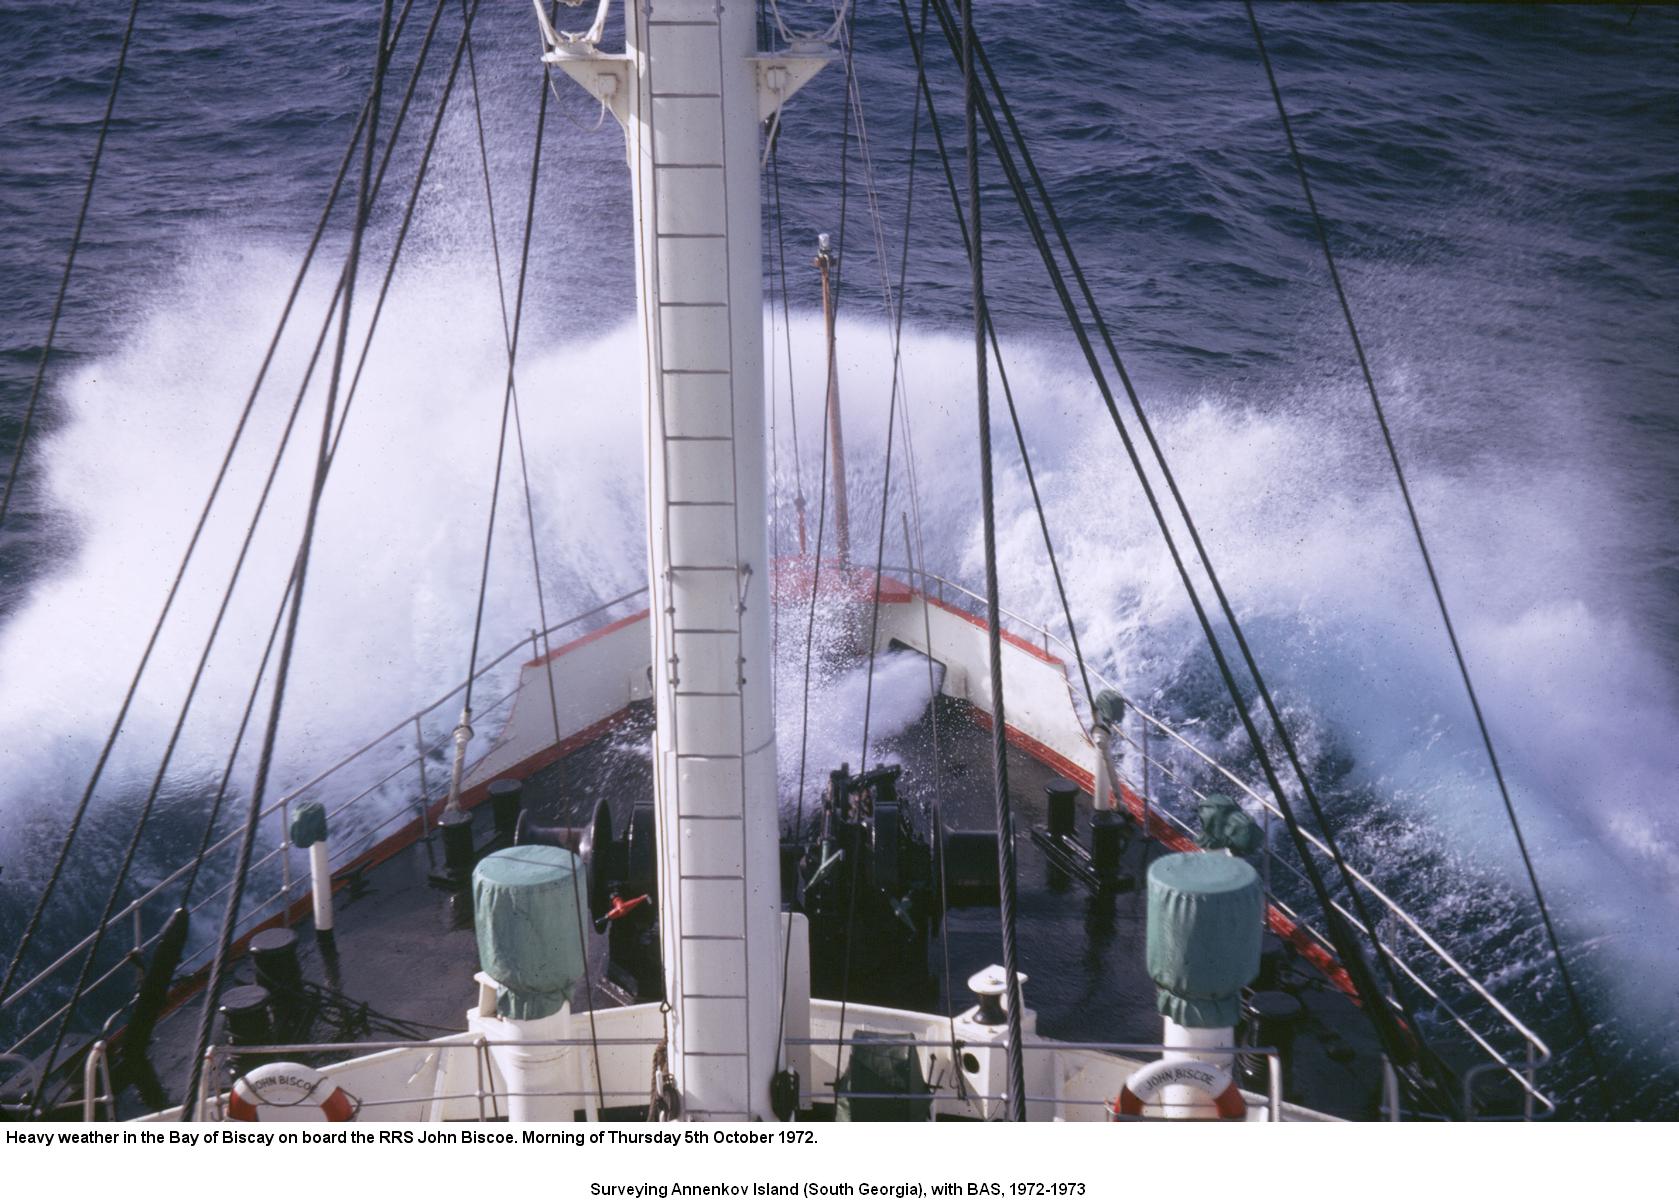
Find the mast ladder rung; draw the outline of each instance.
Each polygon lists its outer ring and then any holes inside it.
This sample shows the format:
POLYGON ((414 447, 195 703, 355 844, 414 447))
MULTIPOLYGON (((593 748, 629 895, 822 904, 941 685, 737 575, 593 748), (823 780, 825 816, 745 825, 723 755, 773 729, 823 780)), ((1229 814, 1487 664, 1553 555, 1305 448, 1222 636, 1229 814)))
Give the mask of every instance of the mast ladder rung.
POLYGON ((713 21, 683 20, 656 20, 650 19, 647 24, 651 28, 697 28, 714 29, 718 28, 718 23, 713 21))
MULTIPOLYGON (((730 369, 726 368, 680 368, 665 367, 661 368, 662 374, 685 376, 726 376, 731 374, 730 369)), ((671 440, 667 435, 666 441, 671 440)))
POLYGON ((667 570, 671 572, 717 572, 738 573, 738 568, 732 565, 672 565, 667 570))
POLYGON ((665 439, 666 443, 677 442, 704 442, 717 443, 733 441, 732 435, 667 435, 665 439))
POLYGON ((686 1001, 691 1000, 709 1000, 742 1001, 747 999, 744 994, 702 994, 684 993, 681 998, 686 1001))
POLYGON ((742 881, 742 876, 736 872, 732 874, 685 874, 678 877, 681 881, 702 881, 725 882, 742 881))
POLYGON ((720 636, 724 635, 737 637, 741 634, 737 628, 683 627, 676 627, 670 632, 675 635, 707 635, 720 636))
POLYGON ((735 699, 741 695, 738 691, 677 690, 674 695, 679 698, 726 699, 735 699))
POLYGON ((720 93, 670 92, 653 91, 650 96, 654 99, 710 99, 717 100, 722 98, 720 93))
POLYGON ((739 822, 744 819, 738 815, 680 814, 679 821, 728 821, 739 822))
POLYGON ((664 169, 681 170, 723 170, 723 164, 713 163, 661 162, 653 164, 656 170, 664 169))
MULTIPOLYGON (((747 1052, 743 1051, 730 1052, 726 1051, 696 1051, 683 1049, 682 1056, 692 1058, 747 1058, 747 1052)), ((706 1111, 710 1112, 738 1112, 736 1111, 706 1111)))
POLYGON ((719 309, 728 307, 726 301, 672 301, 660 300, 658 303, 661 308, 698 308, 719 309))
POLYGON ((705 501, 688 500, 665 500, 666 508, 688 507, 701 508, 733 508, 735 502, 731 500, 705 501))
POLYGON ((723 233, 701 232, 658 232, 653 235, 659 239, 667 239, 676 240, 685 239, 708 240, 722 240, 727 236, 723 233))
POLYGON ((683 933, 680 937, 683 941, 738 942, 745 942, 745 935, 692 934, 683 933))

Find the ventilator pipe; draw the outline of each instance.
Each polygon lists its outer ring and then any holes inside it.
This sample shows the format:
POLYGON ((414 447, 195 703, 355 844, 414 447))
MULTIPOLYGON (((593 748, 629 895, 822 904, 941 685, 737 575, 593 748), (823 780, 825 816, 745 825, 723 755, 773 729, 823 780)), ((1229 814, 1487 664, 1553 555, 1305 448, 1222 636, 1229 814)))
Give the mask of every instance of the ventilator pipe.
POLYGON ((507 1113, 511 1122, 571 1122, 581 1099, 589 1121, 597 1120, 597 1102, 592 1080, 586 1081, 588 1051, 582 1047, 558 1045, 516 1045, 572 1039, 572 1015, 569 1003, 559 1011, 544 1018, 521 1020, 504 1017, 494 1026, 490 1052, 507 1088, 507 1113))
POLYGON ((332 878, 327 844, 323 841, 310 847, 310 859, 314 924, 318 936, 331 936, 334 924, 332 878))
POLYGON ((473 736, 471 707, 463 707, 459 722, 453 732, 454 750, 450 784, 445 807, 445 815, 462 813, 460 805, 460 793, 467 747, 473 736))
MULTIPOLYGON (((1200 1060, 1234 1074, 1234 1056, 1227 1052, 1212 1054, 1206 1049, 1234 1047, 1234 1025, 1240 1014, 1240 993, 1258 973, 1265 902, 1256 871, 1243 860, 1206 853, 1179 853, 1159 859, 1149 868, 1147 951, 1148 972, 1158 987, 1157 1007, 1163 1018, 1165 1061, 1200 1060)), ((1186 1085, 1167 1085, 1159 1097, 1166 1116, 1174 1118, 1215 1117, 1216 1111, 1204 1094, 1186 1085)))
POLYGON ((1111 810, 1115 808, 1109 762, 1110 732, 1105 724, 1098 722, 1091 733, 1096 750, 1095 759, 1093 809, 1098 812, 1111 810))
POLYGON ((331 938, 334 924, 332 884, 327 824, 324 806, 317 802, 306 802, 298 807, 293 819, 290 837, 293 847, 309 850, 314 920, 317 936, 331 938))
POLYGON ((474 923, 481 967, 480 988, 494 987, 493 1018, 473 1023, 491 1039, 491 1053, 507 1087, 510 1118, 514 1121, 571 1121, 580 1097, 592 1117, 594 1092, 579 1079, 582 1054, 563 1045, 531 1046, 571 1038, 571 995, 585 974, 577 856, 561 847, 519 846, 498 851, 480 861, 473 874, 474 923))

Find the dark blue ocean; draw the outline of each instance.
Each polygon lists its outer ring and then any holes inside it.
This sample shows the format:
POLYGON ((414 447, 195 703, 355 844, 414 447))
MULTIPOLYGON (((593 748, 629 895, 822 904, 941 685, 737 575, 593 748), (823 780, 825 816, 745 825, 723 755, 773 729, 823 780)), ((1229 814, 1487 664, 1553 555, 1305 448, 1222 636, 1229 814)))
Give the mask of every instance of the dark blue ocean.
MULTIPOLYGON (((1258 12, 1468 659, 1609 1072, 1615 1116, 1679 1117, 1679 14, 1669 8, 1262 4, 1258 12)), ((978 25, 1213 556, 1350 852, 1560 1052, 1546 1080, 1571 1117, 1603 1113, 1464 696, 1238 3, 982 3, 978 25)), ((378 4, 144 2, 34 430, 0 547, 0 951, 9 960, 141 651, 256 371, 368 87, 378 4)), ((325 500, 279 752, 279 784, 295 784, 464 675, 506 362, 469 69, 462 66, 325 500)), ((893 351, 882 278, 895 289, 913 178, 903 309, 904 438, 888 497, 889 563, 902 562, 898 513, 916 509, 930 569, 974 584, 981 578, 967 272, 898 6, 873 0, 857 12, 854 61, 864 121, 843 119, 843 72, 831 67, 789 106, 778 141, 780 220, 767 226, 766 271, 785 240, 792 353, 772 289, 777 544, 788 550, 797 491, 817 497, 822 388, 815 235, 829 231, 843 249, 840 348, 856 538, 873 557, 893 351)), ((557 78, 539 186, 519 375, 550 621, 637 586, 644 573, 629 205, 621 134, 557 78)), ((1242 771, 1256 773, 1175 575, 1000 174, 987 169, 985 243, 989 295, 1084 646, 1103 671, 1242 771)), ((93 149, 127 6, 12 2, 0 16, 0 471, 12 456, 93 149)), ((255 410, 230 482, 127 720, 31 965, 93 922, 172 723, 348 244, 341 207, 255 410)), ((154 882, 194 846, 297 541, 322 393, 317 380, 193 711, 138 866, 154 882)), ((504 268, 516 269, 541 72, 529 4, 490 0, 476 18, 473 55, 504 268)), ((389 253, 461 27, 461 4, 449 1, 373 215, 358 323, 389 253)), ((998 424, 1004 605, 1061 627, 1011 431, 998 424)), ((493 565, 484 645, 509 646, 535 625, 522 510, 504 497, 505 552, 493 565)), ((941 131, 960 152, 959 81, 935 32, 928 48, 941 131)), ((384 137, 435 6, 414 0, 393 61, 384 137)), ((828 682, 834 724, 855 708, 843 679, 828 682)), ((823 5, 783 4, 793 24, 816 24, 823 5)), ((0 1044, 26 1028, 0 1019, 0 1044)))

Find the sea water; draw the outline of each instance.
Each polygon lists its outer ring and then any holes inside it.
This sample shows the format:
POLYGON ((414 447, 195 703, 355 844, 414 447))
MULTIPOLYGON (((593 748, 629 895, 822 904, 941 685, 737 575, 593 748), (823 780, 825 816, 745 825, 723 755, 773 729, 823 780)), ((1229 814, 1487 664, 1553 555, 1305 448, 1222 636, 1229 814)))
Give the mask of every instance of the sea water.
MULTIPOLYGON (((1679 1116, 1671 1047, 1679 988, 1679 703, 1679 473, 1677 14, 1667 10, 1264 6, 1260 11, 1368 354, 1526 833, 1627 1114, 1679 1116)), ((1554 1074, 1574 1113, 1601 1112, 1300 195, 1239 7, 1036 3, 981 8, 980 29, 1224 582, 1348 851, 1564 1052, 1554 1074)), ((264 352, 366 85, 378 7, 202 4, 143 10, 14 508, 0 539, 0 950, 14 947, 126 688, 264 352)), ((823 344, 811 258, 820 231, 842 249, 839 345, 854 558, 902 565, 900 514, 911 514, 927 569, 974 584, 981 572, 967 271, 898 10, 881 4, 858 14, 855 60, 869 156, 831 67, 786 112, 776 157, 781 219, 768 227, 766 339, 775 432, 774 542, 791 553, 801 492, 813 542, 821 492, 823 344), (895 287, 912 177, 897 454, 878 548, 894 333, 881 282, 895 287)), ((502 398, 506 351, 465 68, 327 487, 278 750, 276 786, 299 783, 465 674, 502 398)), ((619 133, 560 79, 544 148, 518 382, 549 621, 642 584, 644 562, 629 212, 619 133)), ((990 304, 1084 648, 1103 671, 1251 775, 1254 765, 1147 508, 999 176, 988 171, 984 230, 990 304)), ((37 3, 0 13, 10 69, 0 84, 0 447, 8 463, 41 348, 125 13, 37 3)), ((92 922, 164 747, 308 356, 347 239, 334 221, 116 746, 31 964, 38 967, 92 922)), ((301 525, 323 395, 319 371, 166 781, 136 875, 149 884, 190 854, 237 727, 301 525)), ((539 78, 528 11, 486 4, 473 39, 504 268, 515 271, 539 78)), ((917 719, 916 663, 889 661, 872 691, 859 673, 816 671, 804 765, 815 778, 859 751, 865 694, 878 740, 917 719)), ((994 376, 1003 603, 1061 629, 1035 515, 994 376)), ((504 484, 486 609, 485 646, 511 646, 538 622, 522 490, 504 484)), ((385 262, 459 24, 450 8, 369 233, 370 272, 385 262)), ((777 620, 783 792, 797 793, 803 720, 803 613, 777 620)), ((941 133, 957 153, 961 114, 948 52, 929 46, 941 133)), ((392 68, 404 82, 431 6, 417 2, 392 68)), ((233 774, 236 809, 255 770, 250 736, 233 774)), ((351 346, 360 346, 376 275, 359 290, 351 346)))

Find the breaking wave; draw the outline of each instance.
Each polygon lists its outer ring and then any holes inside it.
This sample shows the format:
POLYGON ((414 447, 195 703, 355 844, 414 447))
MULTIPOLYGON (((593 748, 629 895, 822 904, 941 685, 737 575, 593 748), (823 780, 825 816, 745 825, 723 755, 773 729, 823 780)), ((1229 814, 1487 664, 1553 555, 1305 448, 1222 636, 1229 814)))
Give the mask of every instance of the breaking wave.
MULTIPOLYGON (((1357 852, 1400 881, 1420 847, 1462 871, 1453 888, 1409 892, 1425 917, 1476 940, 1518 1004, 1549 970, 1532 932, 1517 860, 1380 446, 1356 394, 1167 395, 1156 422, 1218 567, 1305 749, 1329 773, 1357 852), (1506 926, 1477 930, 1468 903, 1494 905, 1506 926), (1374 808, 1400 824, 1360 822, 1374 808)), ((1577 442, 1541 462, 1417 455, 1412 481, 1532 846, 1571 944, 1588 946, 1591 976, 1615 999, 1615 1030, 1671 1020, 1671 989, 1679 979, 1679 824, 1666 794, 1679 771, 1674 679, 1614 586, 1624 518, 1577 442)), ((292 260, 278 250, 202 251, 134 324, 135 334, 61 383, 64 423, 41 451, 49 505, 74 529, 74 544, 0 629, 0 849, 7 861, 5 926, 34 895, 164 597, 278 311, 292 260)), ((504 354, 493 279, 446 261, 408 267, 382 321, 324 500, 280 741, 278 786, 294 784, 457 682, 465 670, 494 460, 504 354)), ((1240 746, 1184 596, 1097 396, 1061 346, 1011 344, 1007 363, 1084 645, 1105 673, 1240 762, 1240 746)), ((645 571, 635 334, 625 326, 525 355, 518 382, 550 621, 641 585, 645 571)), ((299 322, 282 348, 118 743, 77 871, 92 881, 157 764, 313 342, 299 322)), ((898 513, 917 513, 929 569, 971 583, 981 570, 970 342, 938 331, 910 330, 903 341, 910 456, 901 445, 887 507, 885 563, 903 562, 898 513)), ((315 379, 172 769, 162 826, 198 812, 226 757, 300 532, 325 390, 315 379)), ((887 328, 844 320, 839 338, 856 560, 874 560, 892 354, 887 328)), ((814 539, 821 430, 822 337, 818 319, 800 316, 793 331, 799 456, 796 460, 784 343, 773 337, 778 545, 793 548, 795 480, 803 481, 814 539)), ((1006 417, 998 414, 999 540, 1005 606, 1059 627, 1040 535, 1006 417)), ((519 641, 538 621, 516 459, 511 459, 497 520, 484 645, 491 653, 519 641)), ((860 677, 818 673, 811 771, 857 756, 860 677)), ((800 715, 787 697, 803 614, 782 613, 782 775, 800 715)), ((1427 447, 1439 416, 1401 387, 1391 394, 1397 426, 1427 447)), ((875 695, 924 697, 925 666, 891 661, 875 695)), ((877 742, 915 721, 921 706, 906 701, 877 708, 877 742)), ((321 287, 306 290, 299 313, 325 310, 321 287)), ((250 781, 250 737, 235 782, 250 781)), ((1575 420, 1561 395, 1556 421, 1575 420)))

